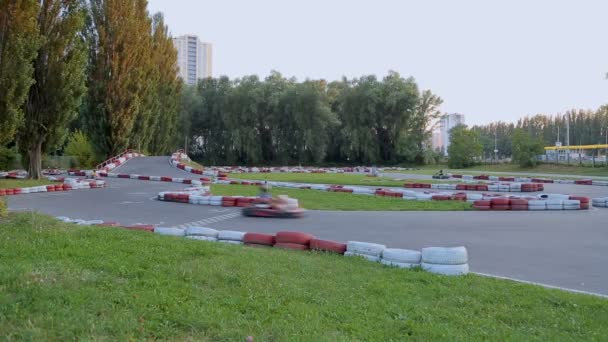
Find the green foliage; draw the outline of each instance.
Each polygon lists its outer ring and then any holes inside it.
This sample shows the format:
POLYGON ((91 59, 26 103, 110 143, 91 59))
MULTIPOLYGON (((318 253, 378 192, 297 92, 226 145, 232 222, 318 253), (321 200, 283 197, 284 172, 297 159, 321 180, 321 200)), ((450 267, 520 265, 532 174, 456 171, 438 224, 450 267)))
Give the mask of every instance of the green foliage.
POLYGON ((31 62, 36 56, 36 51, 40 41, 37 30, 36 21, 39 5, 37 0, 0 0, 0 147, 12 141, 19 127, 23 121, 23 108, 29 88, 34 82, 32 75, 33 68, 31 62))
POLYGON ((15 168, 16 167, 17 157, 18 157, 17 152, 15 148, 8 148, 0 146, 0 171, 3 170, 10 170, 15 168))
POLYGON ((0 249, 6 262, 0 263, 0 278, 3 294, 0 310, 0 329, 7 340, 113 340, 241 341, 252 335, 255 341, 366 341, 441 340, 492 341, 519 340, 600 341, 608 335, 608 301, 602 298, 474 275, 447 277, 420 271, 393 268, 359 259, 330 254, 244 247, 163 236, 144 232, 68 225, 47 217, 29 214, 9 215, 9 220, 0 224, 0 249))
MULTIPOLYGON (((146 0, 125 1, 121 0, 89 0, 90 17, 87 34, 90 44, 90 68, 88 76, 88 107, 85 111, 85 127, 98 152, 105 156, 114 155, 139 142, 138 139, 145 139, 150 125, 147 121, 151 115, 150 93, 155 91, 158 78, 154 69, 152 54, 153 47, 152 32, 152 21, 148 16, 146 0), (136 128, 137 136, 133 132, 138 115, 144 115, 141 128, 136 128)), ((175 59, 168 61, 175 63, 175 59)))
POLYGON ((94 148, 85 133, 80 131, 76 131, 70 135, 67 145, 64 151, 65 155, 74 157, 78 163, 78 167, 83 168, 90 168, 94 166, 97 160, 94 148))
POLYGON ((469 129, 464 125, 458 125, 450 130, 450 144, 448 148, 448 166, 451 168, 463 168, 473 166, 475 163, 475 158, 479 157, 482 152, 482 145, 479 140, 479 136, 477 132, 469 129))
POLYGON ((412 78, 403 79, 399 74, 391 72, 380 81, 374 76, 365 76, 357 79, 328 83, 322 80, 307 80, 303 82, 285 78, 274 70, 266 79, 261 80, 256 76, 248 76, 232 81, 225 77, 201 80, 194 93, 189 89, 184 93, 180 127, 189 128, 186 133, 189 138, 192 155, 210 164, 228 163, 233 164, 315 164, 327 162, 350 163, 371 163, 388 164, 400 162, 423 162, 425 150, 423 141, 428 139, 428 130, 434 119, 438 116, 441 99, 426 90, 421 97, 416 84, 412 78))
POLYGON ((518 163, 522 167, 534 167, 538 162, 536 157, 544 152, 542 140, 533 138, 530 134, 522 129, 516 129, 512 138, 513 154, 512 158, 514 163, 518 163))
POLYGON ((27 166, 30 177, 37 179, 41 177, 42 153, 56 150, 66 137, 69 124, 76 118, 82 98, 86 90, 85 85, 86 47, 81 34, 84 24, 84 9, 81 0, 42 0, 37 23, 42 41, 39 47, 37 57, 33 62, 35 83, 30 87, 27 103, 25 107, 25 122, 18 135, 19 148, 22 158, 27 166))

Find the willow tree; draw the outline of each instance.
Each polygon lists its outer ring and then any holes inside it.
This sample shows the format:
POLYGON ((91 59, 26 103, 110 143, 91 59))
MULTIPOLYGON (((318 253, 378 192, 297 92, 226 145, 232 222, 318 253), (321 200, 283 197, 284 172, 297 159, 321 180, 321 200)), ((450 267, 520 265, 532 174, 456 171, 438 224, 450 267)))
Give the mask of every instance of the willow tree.
POLYGON ((76 117, 85 89, 86 48, 81 33, 84 23, 84 9, 80 0, 42 0, 37 17, 38 28, 42 43, 39 48, 37 56, 33 63, 35 82, 30 89, 25 106, 25 123, 18 136, 20 152, 27 165, 30 177, 37 179, 41 177, 41 161, 42 153, 62 142, 67 133, 67 128, 70 122, 76 117))
POLYGON ((151 42, 151 21, 148 15, 146 0, 90 0, 90 12, 91 20, 88 34, 91 42, 90 53, 90 67, 88 83, 89 92, 87 102, 89 107, 85 112, 85 126, 98 151, 105 155, 112 155, 120 152, 138 141, 132 135, 135 121, 139 112, 145 109, 144 101, 150 89, 149 70, 151 42))
POLYGON ((15 136, 18 127, 23 123, 23 105, 26 99, 28 91, 33 82, 32 71, 32 61, 35 57, 39 42, 36 24, 36 15, 38 8, 38 0, 0 0, 0 146, 12 141, 15 136))

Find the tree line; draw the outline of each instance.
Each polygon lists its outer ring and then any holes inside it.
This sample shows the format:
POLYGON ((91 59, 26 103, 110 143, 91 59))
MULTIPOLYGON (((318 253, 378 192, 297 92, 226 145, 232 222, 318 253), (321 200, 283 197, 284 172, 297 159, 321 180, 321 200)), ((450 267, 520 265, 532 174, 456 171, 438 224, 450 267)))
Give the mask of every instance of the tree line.
POLYGON ((293 78, 287 78, 275 71, 263 80, 254 75, 232 80, 226 77, 203 79, 196 86, 184 90, 179 125, 189 138, 189 154, 209 164, 317 164, 321 163, 368 164, 422 163, 432 149, 427 145, 432 125, 440 115, 439 108, 443 100, 427 90, 421 92, 413 78, 403 78, 398 73, 390 72, 382 80, 373 75, 331 82, 323 80, 307 80, 300 82, 293 78))
POLYGON ((499 159, 513 156, 513 137, 517 129, 521 129, 535 139, 539 139, 541 144, 545 146, 554 146, 558 140, 565 146, 569 140, 569 145, 583 145, 606 144, 608 133, 608 106, 603 106, 596 110, 569 110, 563 114, 553 115, 547 115, 541 114, 522 118, 515 123, 496 122, 485 125, 478 125, 470 128, 478 133, 482 147, 482 158, 487 159, 494 159, 495 140, 499 159), (568 125, 569 127, 569 139, 568 136, 568 125))
POLYGON ((0 0, 0 146, 16 144, 31 177, 40 178, 42 155, 62 148, 70 129, 80 129, 85 131, 100 158, 112 155, 130 147, 135 147, 155 153, 167 153, 175 147, 180 94, 182 85, 177 76, 176 52, 161 14, 149 15, 146 0, 0 0))

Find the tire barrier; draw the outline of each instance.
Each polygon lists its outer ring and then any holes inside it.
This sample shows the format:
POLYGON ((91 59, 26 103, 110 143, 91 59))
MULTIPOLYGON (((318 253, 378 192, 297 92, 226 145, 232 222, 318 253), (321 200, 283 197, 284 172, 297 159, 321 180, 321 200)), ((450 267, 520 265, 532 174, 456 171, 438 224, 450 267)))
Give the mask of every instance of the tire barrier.
POLYGON ((608 208, 608 197, 605 197, 601 198, 593 198, 592 200, 592 204, 594 207, 607 208, 608 208))
POLYGON ((421 252, 412 250, 388 248, 383 250, 380 262, 385 265, 397 267, 402 268, 409 268, 416 267, 420 266, 421 256, 421 252))
POLYGON ((469 273, 468 258, 468 253, 465 247, 430 247, 421 249, 421 267, 425 270, 434 273, 445 275, 463 275, 469 273))
POLYGON ((383 252, 386 248, 386 246, 381 244, 371 243, 356 241, 347 241, 347 249, 344 255, 347 256, 359 256, 364 258, 370 261, 374 261, 379 262, 381 258, 383 252))
POLYGON ((66 178, 63 183, 21 188, 0 189, 0 196, 8 196, 24 194, 29 194, 47 192, 56 192, 86 189, 102 188, 106 186, 106 182, 99 180, 87 180, 66 178))
MULTIPOLYGON (((199 186, 202 185, 211 184, 210 179, 205 177, 198 179, 179 178, 175 177, 159 176, 140 175, 134 174, 122 174, 110 173, 101 171, 97 174, 99 177, 112 178, 117 178, 138 180, 147 181, 155 181, 177 183, 193 185, 199 186)), ((78 174, 76 173, 69 173, 72 174, 78 174)))
POLYGON ((583 185, 604 186, 608 186, 608 181, 603 180, 581 179, 572 180, 564 179, 533 178, 512 176, 508 177, 502 176, 478 175, 477 176, 456 174, 449 174, 449 179, 461 179, 474 181, 475 180, 503 182, 531 183, 548 184, 564 184, 583 185))
POLYGON ((497 183, 475 184, 471 184, 461 183, 457 184, 415 183, 405 183, 404 188, 429 189, 451 190, 462 191, 482 191, 505 192, 531 192, 544 191, 544 185, 537 183, 524 184, 520 183, 497 183))
POLYGON ((156 227, 152 225, 139 224, 126 226, 112 221, 72 219, 58 215, 57 219, 63 222, 81 225, 91 225, 100 227, 115 228, 153 232, 160 235, 182 237, 189 239, 202 241, 244 245, 251 247, 279 248, 304 251, 309 250, 342 254, 346 256, 358 256, 374 262, 379 262, 388 266, 407 268, 422 266, 422 268, 431 272, 449 275, 460 275, 468 273, 468 254, 465 247, 454 247, 450 248, 436 247, 423 248, 422 251, 417 251, 404 249, 388 248, 381 244, 356 241, 349 241, 345 244, 333 241, 316 239, 313 235, 301 232, 281 231, 275 235, 269 234, 228 230, 216 230, 212 228, 192 226, 185 229, 169 227, 156 227))
POLYGON ((318 251, 335 253, 342 254, 346 253, 347 245, 343 243, 333 241, 323 240, 313 238, 310 241, 310 249, 318 251))
POLYGON ((488 210, 503 211, 507 210, 518 211, 532 211, 555 210, 584 210, 589 209, 590 200, 588 197, 552 194, 548 195, 539 195, 539 197, 503 197, 485 198, 473 201, 473 208, 480 210, 488 210))
POLYGON ((251 233, 247 232, 243 237, 243 241, 245 245, 256 246, 266 246, 270 247, 274 246, 275 242, 275 236, 270 234, 255 233, 251 233))
POLYGON ((275 240, 276 242, 275 247, 288 249, 303 250, 308 250, 310 246, 310 241, 315 238, 313 235, 305 233, 297 232, 281 231, 276 233, 275 240))
MULTIPOLYGON (((127 149, 121 153, 103 162, 95 167, 95 170, 109 172, 114 169, 123 164, 127 161, 133 158, 143 156, 145 155, 131 149, 127 149)), ((81 172, 85 170, 81 170, 81 172)))

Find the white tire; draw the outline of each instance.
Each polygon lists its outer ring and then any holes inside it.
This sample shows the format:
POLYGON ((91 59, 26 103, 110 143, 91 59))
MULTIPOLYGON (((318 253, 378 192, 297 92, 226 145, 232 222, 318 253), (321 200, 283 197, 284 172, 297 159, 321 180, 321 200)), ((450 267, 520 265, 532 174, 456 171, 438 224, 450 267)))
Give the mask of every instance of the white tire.
POLYGON ((413 264, 419 264, 421 260, 421 252, 413 250, 388 248, 383 251, 382 255, 382 259, 387 261, 400 263, 413 264))
POLYGON ((177 228, 175 228, 155 227, 154 232, 161 235, 176 236, 182 237, 185 236, 185 230, 177 228))
POLYGON ((204 236, 195 235, 191 235, 189 236, 184 236, 188 239, 196 240, 201 241, 207 241, 216 242, 218 241, 217 238, 204 236))
POLYGON ((541 206, 532 206, 528 205, 528 210, 531 211, 542 211, 547 210, 547 207, 545 205, 541 206))
POLYGON ((464 275, 469 273, 469 268, 468 264, 453 265, 449 265, 429 264, 423 262, 421 265, 422 269, 429 272, 438 274, 451 276, 464 275))
POLYGON ((344 253, 344 256, 357 257, 362 257, 367 260, 370 261, 375 262, 379 262, 381 257, 364 254, 349 252, 348 251, 344 253))
POLYGON ((563 210, 564 208, 564 206, 560 204, 561 205, 552 204, 548 204, 547 207, 548 210, 563 210))
POLYGON ((232 244, 239 245, 243 245, 243 241, 227 240, 216 240, 221 243, 232 244))
POLYGON ((214 229, 205 227, 188 227, 186 230, 185 235, 190 236, 204 236, 208 237, 217 238, 218 236, 218 231, 214 229))
POLYGON ((243 241, 245 233, 245 232, 236 231, 222 230, 224 231, 219 231, 218 235, 218 239, 222 240, 239 241, 243 241))
POLYGON ((528 206, 542 207, 546 207, 546 201, 544 200, 529 200, 528 202, 528 206))
POLYGON ((418 263, 403 263, 391 261, 389 260, 381 259, 380 262, 381 263, 385 265, 394 267, 403 268, 411 268, 416 267, 421 265, 418 263))
POLYGON ((468 257, 467 248, 460 246, 462 247, 428 247, 422 249, 422 262, 429 264, 452 265, 457 265, 466 264, 468 261, 468 257))
POLYGON ((383 250, 385 250, 387 246, 380 244, 363 242, 355 241, 347 241, 347 251, 354 253, 367 255, 379 258, 382 254, 383 250))

